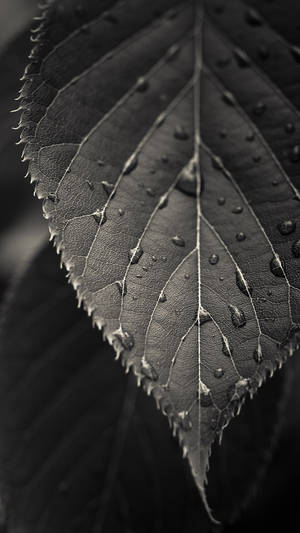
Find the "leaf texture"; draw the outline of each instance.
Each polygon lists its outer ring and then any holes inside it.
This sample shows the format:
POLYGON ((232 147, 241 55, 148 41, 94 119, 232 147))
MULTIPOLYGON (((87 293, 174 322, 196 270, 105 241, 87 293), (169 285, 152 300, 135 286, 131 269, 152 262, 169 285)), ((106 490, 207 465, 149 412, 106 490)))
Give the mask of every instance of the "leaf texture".
MULTIPOLYGON (((54 533, 89 533, 129 531, 133 533, 159 533, 170 529, 176 533, 211 532, 211 527, 189 469, 188 461, 182 461, 182 452, 169 430, 167 421, 156 409, 153 400, 137 389, 134 376, 124 372, 120 365, 114 362, 113 349, 99 339, 84 311, 76 308, 73 289, 65 283, 65 274, 59 270, 56 254, 49 245, 37 255, 27 269, 13 285, 2 309, 0 337, 0 460, 1 494, 0 531, 4 533, 54 533)), ((248 401, 239 418, 234 420, 225 435, 222 446, 215 446, 209 474, 208 496, 220 518, 227 525, 234 521, 253 496, 258 485, 269 495, 262 480, 287 412, 286 405, 290 384, 289 367, 267 383, 252 402, 248 401)))
POLYGON ((127 369, 131 368, 171 421, 187 455, 199 489, 205 502, 204 487, 211 445, 234 414, 238 413, 247 393, 254 394, 268 373, 272 374, 297 347, 300 316, 299 293, 300 222, 299 217, 299 103, 300 56, 294 24, 300 7, 291 1, 292 9, 279 8, 270 3, 234 0, 229 3, 164 1, 95 2, 91 0, 71 5, 68 1, 50 2, 41 16, 42 22, 22 92, 21 140, 26 143, 24 152, 37 196, 44 199, 43 209, 56 244, 80 300, 120 355, 127 369))

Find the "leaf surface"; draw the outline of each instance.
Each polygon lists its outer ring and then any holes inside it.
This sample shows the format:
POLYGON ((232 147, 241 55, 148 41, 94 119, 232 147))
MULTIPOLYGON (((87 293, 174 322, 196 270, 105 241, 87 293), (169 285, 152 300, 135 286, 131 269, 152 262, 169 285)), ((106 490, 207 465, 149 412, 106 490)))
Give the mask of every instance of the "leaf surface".
POLYGON ((295 31, 290 31, 300 7, 283 12, 266 3, 261 13, 255 10, 255 2, 234 0, 228 5, 205 2, 156 1, 98 2, 90 0, 77 5, 64 1, 51 3, 43 13, 44 24, 32 61, 25 74, 21 139, 26 143, 24 154, 39 197, 44 199, 43 210, 79 298, 121 357, 126 368, 131 368, 168 416, 187 456, 199 489, 205 502, 204 486, 211 444, 240 408, 248 391, 252 396, 265 378, 291 354, 298 345, 300 228, 299 213, 299 54, 295 31))

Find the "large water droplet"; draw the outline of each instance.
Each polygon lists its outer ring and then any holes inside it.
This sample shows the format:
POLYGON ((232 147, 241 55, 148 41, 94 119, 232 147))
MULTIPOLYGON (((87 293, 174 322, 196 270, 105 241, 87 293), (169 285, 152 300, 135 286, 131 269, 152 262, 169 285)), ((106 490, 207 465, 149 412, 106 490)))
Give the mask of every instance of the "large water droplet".
POLYGON ((277 225, 279 232, 283 235, 288 235, 294 232, 296 228, 296 223, 293 221, 289 219, 281 222, 277 225))
POLYGON ((254 106, 253 111, 253 112, 256 116, 260 116, 265 112, 266 108, 266 104, 260 101, 254 106))
POLYGON ((167 300, 166 294, 163 292, 162 292, 159 297, 159 302, 162 303, 166 302, 167 300))
POLYGON ((138 163, 138 157, 135 153, 125 164, 123 170, 123 174, 126 175, 127 175, 135 169, 138 163))
POLYGON ((146 92, 149 87, 149 81, 144 77, 142 76, 138 78, 137 83, 137 91, 142 92, 140 93, 146 92))
POLYGON ((201 307, 198 314, 198 319, 200 323, 200 326, 208 322, 212 321, 212 317, 211 316, 205 309, 201 307))
POLYGON ((274 275, 277 277, 284 277, 284 271, 285 265, 283 260, 279 258, 280 257, 276 254, 272 259, 270 262, 270 269, 273 275, 274 275))
POLYGON ((141 247, 137 247, 130 250, 128 254, 129 259, 131 262, 131 264, 137 264, 143 254, 143 250, 141 247))
POLYGON ((252 289, 248 284, 243 276, 243 275, 241 271, 237 269, 236 272, 236 283, 241 292, 247 296, 252 293, 252 289))
POLYGON ((222 350, 223 354, 227 357, 229 357, 231 356, 233 351, 229 344, 228 339, 224 336, 222 336, 222 350))
POLYGON ((187 140, 189 137, 189 135, 184 126, 183 126, 179 124, 179 125, 176 126, 174 132, 174 137, 179 140, 187 140))
POLYGON ((292 252, 294 256, 294 257, 299 258, 300 256, 300 239, 299 239, 295 241, 292 246, 292 252))
POLYGON ((232 209, 232 213, 237 214, 239 214, 243 212, 243 207, 241 206, 237 206, 232 209))
POLYGON ((131 350, 134 346, 134 339, 133 335, 129 332, 121 329, 115 333, 115 337, 120 341, 122 345, 125 350, 131 350))
POLYGON ((142 359, 141 366, 141 372, 149 379, 155 381, 158 379, 158 375, 156 371, 152 365, 144 359, 142 359))
POLYGON ((218 368, 214 370, 214 377, 218 379, 221 379, 219 378, 223 377, 224 373, 224 370, 221 368, 218 368))
POLYGON ((245 18, 247 23, 253 26, 258 26, 262 25, 262 19, 260 15, 255 9, 251 8, 250 8, 246 11, 245 18))
POLYGON ((182 171, 180 174, 179 179, 176 185, 176 188, 189 195, 196 196, 197 183, 196 178, 196 167, 194 161, 191 160, 182 171))
POLYGON ((162 195, 160 198, 158 206, 159 209, 162 209, 166 207, 168 203, 168 197, 165 193, 165 195, 162 195))
POLYGON ((97 223, 98 224, 103 225, 107 220, 106 213, 104 212, 103 214, 98 208, 92 215, 94 219, 97 223))
POLYGON ((108 197, 111 194, 114 189, 114 184, 112 184, 106 181, 102 181, 101 183, 103 188, 107 195, 108 197))
POLYGON ((246 52, 241 49, 237 47, 236 47, 233 52, 236 60, 238 64, 241 68, 245 68, 250 66, 251 62, 249 57, 246 53, 246 52))
POLYGON ((173 244, 180 247, 184 247, 185 246, 185 242, 183 238, 177 235, 175 235, 172 239, 173 244))
POLYGON ((231 319, 234 326, 234 327, 239 328, 243 327, 246 323, 246 320, 244 312, 237 307, 233 305, 229 304, 228 307, 231 314, 231 319))
POLYGON ((214 253, 210 255, 209 259, 209 263, 212 265, 214 265, 218 263, 219 259, 219 255, 214 253))

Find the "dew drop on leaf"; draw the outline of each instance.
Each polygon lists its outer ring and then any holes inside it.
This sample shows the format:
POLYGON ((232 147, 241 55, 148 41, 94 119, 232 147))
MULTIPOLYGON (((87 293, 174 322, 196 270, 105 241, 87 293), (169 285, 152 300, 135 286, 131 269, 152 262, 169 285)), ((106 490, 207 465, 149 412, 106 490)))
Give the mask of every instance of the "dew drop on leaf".
POLYGON ((236 240, 239 242, 243 242, 246 238, 246 236, 244 232, 240 232, 236 234, 236 240))
POLYGON ((270 269, 273 275, 274 275, 277 277, 284 277, 284 261, 281 259, 280 259, 278 255, 276 255, 271 259, 270 264, 270 269))
POLYGON ((184 126, 183 126, 179 124, 179 125, 176 126, 174 132, 174 137, 179 140, 187 140, 189 137, 189 135, 184 126))
POLYGON ((247 296, 252 293, 252 289, 247 283, 245 279, 242 274, 242 272, 238 269, 236 269, 236 283, 241 292, 247 296))
POLYGON ((182 411, 178 413, 178 422, 180 426, 184 431, 188 431, 192 429, 192 423, 188 412, 186 411, 182 411))
POLYGON ((285 131, 288 133, 293 133, 295 131, 295 127, 294 123, 290 122, 287 122, 285 125, 285 131))
POLYGON ((212 321, 212 317, 211 316, 205 309, 201 308, 198 315, 198 319, 200 323, 200 326, 208 322, 212 321))
POLYGON ((216 254, 214 253, 210 255, 209 259, 209 263, 212 265, 213 265, 217 264, 219 260, 219 256, 216 254))
POLYGON ((211 394, 209 390, 201 392, 200 397, 200 405, 203 407, 208 407, 212 405, 212 401, 211 394))
POLYGON ((184 247, 185 246, 185 242, 183 238, 177 235, 175 235, 172 239, 173 244, 180 247, 184 247))
POLYGON ((224 370, 221 368, 218 368, 214 370, 214 377, 218 379, 221 379, 219 378, 223 377, 224 373, 224 370))
POLYGON ((296 228, 296 223, 293 221, 289 219, 281 222, 277 225, 279 232, 283 235, 288 235, 294 232, 296 228))
POLYGON ((299 161, 300 159, 300 147, 299 145, 295 145, 290 152, 290 160, 295 163, 299 161))
POLYGON ((251 62, 249 56, 241 49, 237 47, 236 47, 233 52, 236 60, 238 64, 241 68, 245 68, 250 66, 251 62))
POLYGON ((167 301, 167 297, 166 297, 165 293, 162 292, 159 297, 159 302, 162 303, 166 302, 167 301))
POLYGON ((122 216, 124 215, 124 209, 120 208, 118 210, 119 215, 122 216))
POLYGON ((130 250, 128 254, 129 259, 131 262, 131 264, 137 264, 143 254, 143 250, 141 247, 137 247, 130 250))
POLYGON ((137 83, 137 91, 143 93, 141 92, 146 92, 149 87, 149 81, 145 78, 142 76, 138 78, 137 83))
POLYGON ((196 190, 197 186, 196 177, 196 171, 195 164, 193 160, 191 160, 182 171, 180 174, 179 179, 176 185, 176 188, 189 195, 196 196, 196 190))
POLYGON ((131 350, 134 346, 134 339, 133 335, 129 332, 121 329, 116 332, 115 333, 115 337, 119 340, 125 350, 131 350))
POLYGON ((246 323, 246 320, 244 312, 237 307, 233 305, 229 304, 228 307, 231 314, 231 319, 234 326, 234 327, 239 328, 243 327, 246 323))
POLYGON ((253 113, 257 116, 262 116, 266 109, 266 104, 260 101, 254 106, 253 111, 253 113))
POLYGON ((125 175, 127 175, 133 171, 137 166, 138 162, 138 158, 136 154, 135 154, 125 163, 123 171, 124 176, 125 175))
POLYGON ((236 101, 234 95, 229 91, 224 91, 222 95, 222 98, 225 103, 229 105, 234 106, 236 105, 236 101))
POLYGON ((159 209, 162 209, 166 207, 168 203, 168 197, 165 193, 165 195, 162 195, 160 198, 158 206, 159 209))
POLYGON ((300 63, 300 47, 298 46, 291 46, 290 49, 292 55, 296 61, 300 63))
POLYGON ((239 214, 243 212, 243 207, 241 206, 237 206, 232 209, 232 213, 237 214, 239 214))
POLYGON ((262 19, 260 15, 255 9, 251 8, 249 9, 248 9, 245 16, 246 22, 250 25, 254 26, 258 26, 262 25, 262 19))
POLYGON ((149 379, 155 381, 158 379, 158 376, 156 371, 153 366, 144 359, 142 359, 141 366, 141 372, 149 379))
POLYGON ((299 258, 300 256, 300 239, 299 239, 295 241, 292 246, 292 252, 294 256, 294 257, 299 258))
POLYGON ((219 197, 217 200, 218 205, 223 206, 225 204, 226 200, 224 197, 219 197))
POLYGON ((104 190, 108 196, 111 194, 114 189, 114 184, 112 184, 106 181, 102 181, 101 183, 104 190))
POLYGON ((228 340, 225 336, 222 336, 222 350, 223 354, 227 357, 230 357, 232 353, 233 350, 230 347, 228 340))

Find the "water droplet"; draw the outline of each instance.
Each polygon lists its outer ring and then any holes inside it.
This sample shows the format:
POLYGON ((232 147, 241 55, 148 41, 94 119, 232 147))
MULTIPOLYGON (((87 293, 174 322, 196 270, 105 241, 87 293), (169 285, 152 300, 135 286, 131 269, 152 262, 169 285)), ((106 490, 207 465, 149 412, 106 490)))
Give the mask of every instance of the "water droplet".
POLYGON ((234 95, 229 91, 224 91, 222 95, 222 98, 225 103, 229 105, 234 106, 236 105, 236 101, 234 95))
POLYGON ((260 15, 255 9, 251 8, 250 8, 246 11, 245 18, 247 23, 253 26, 258 26, 262 25, 262 19, 260 15))
POLYGON ((159 297, 159 302, 162 303, 166 302, 167 301, 167 297, 166 297, 165 293, 162 292, 159 297))
POLYGON ((295 127, 294 123, 290 122, 287 122, 284 127, 286 132, 289 133, 293 133, 295 131, 295 127))
POLYGON ((288 235, 294 232, 296 228, 296 223, 293 221, 289 219, 281 222, 277 225, 277 227, 279 231, 282 235, 288 235))
POLYGON ((253 358, 256 363, 259 364, 262 362, 262 352, 261 345, 259 344, 257 349, 254 350, 253 354, 253 358))
POLYGON ((152 365, 144 359, 142 359, 141 366, 141 372, 149 379, 155 381, 158 379, 158 375, 156 371, 152 365))
POLYGON ((166 256, 162 256, 162 261, 165 262, 167 261, 167 257, 166 256))
POLYGON ((292 55, 296 61, 300 63, 300 47, 298 46, 291 46, 290 49, 292 55))
POLYGON ((247 141, 252 142, 254 141, 255 137, 254 133, 253 132, 249 132, 251 133, 247 134, 246 139, 247 141))
POLYGON ((226 130, 221 130, 219 133, 220 138, 225 139, 227 137, 227 133, 226 130))
POLYGON ((184 276, 186 280, 190 279, 190 274, 186 273, 184 276))
POLYGON ((100 159, 98 160, 97 161, 98 166, 104 166, 105 164, 103 160, 100 159))
POLYGON ((172 61, 178 55, 180 50, 180 46, 177 44, 173 44, 168 50, 166 56, 166 61, 172 61))
POLYGON ((156 193, 155 192, 152 188, 148 187, 146 190, 147 195, 151 197, 154 197, 156 193))
POLYGON ((233 305, 229 304, 228 307, 231 314, 231 319, 234 326, 234 327, 239 328, 243 327, 246 323, 246 320, 244 312, 237 307, 233 305))
POLYGON ((192 429, 192 425, 189 414, 187 411, 182 411, 178 413, 178 422, 180 426, 184 431, 188 431, 192 429))
POLYGON ((241 242, 245 240, 246 238, 246 236, 244 232, 240 232, 236 234, 236 240, 239 242, 241 242))
POLYGON ((152 261, 155 262, 157 261, 157 258, 154 254, 152 257, 152 261))
POLYGON ((166 207, 168 203, 168 196, 166 195, 162 195, 160 198, 158 206, 159 209, 162 209, 166 207))
POLYGON ((115 24, 118 23, 118 19, 114 14, 109 11, 104 11, 102 15, 103 19, 107 21, 108 22, 115 24))
POLYGON ((219 256, 216 254, 214 253, 210 255, 209 259, 209 263, 212 265, 213 265, 217 264, 219 260, 219 256))
POLYGON ((222 206, 226 203, 226 199, 223 197, 219 197, 217 200, 218 205, 222 206))
POLYGON ((200 405, 203 407, 207 407, 211 406, 213 402, 212 401, 211 394, 209 390, 201 392, 200 397, 200 405))
POLYGON ((179 179, 176 185, 176 188, 189 195, 196 196, 197 183, 196 178, 196 167, 194 161, 191 160, 182 171, 180 174, 179 179))
POLYGON ((92 215, 95 221, 99 224, 103 225, 106 221, 107 219, 105 211, 103 214, 98 208, 92 215))
POLYGON ((149 87, 149 81, 144 77, 142 76, 138 78, 137 83, 137 91, 142 93, 147 91, 147 90, 149 87))
POLYGON ((243 207, 241 206, 237 206, 232 209, 232 213, 237 214, 239 214, 243 212, 243 207))
POLYGON ((293 147, 290 153, 290 158, 291 162, 295 162, 293 163, 299 162, 300 158, 300 146, 298 145, 297 145, 293 147))
POLYGON ((278 180, 274 179, 272 182, 273 187, 274 186, 277 186, 279 184, 278 180))
POLYGON ((184 126, 180 125, 176 125, 174 132, 174 137, 179 140, 187 140, 189 137, 189 135, 184 126))
POLYGON ((48 197, 46 198, 50 201, 54 203, 58 203, 57 200, 57 195, 54 193, 49 193, 48 197))
POLYGON ((118 211, 119 215, 122 216, 123 216, 125 211, 123 210, 125 209, 119 208, 118 211))
POLYGON ((114 184, 112 184, 106 181, 102 181, 101 183, 103 188, 107 195, 108 196, 113 192, 114 188, 114 184))
POLYGON ((299 239, 295 241, 292 246, 292 252, 294 256, 294 257, 299 258, 300 256, 300 239, 299 239))
POLYGON ((222 350, 223 354, 227 357, 230 357, 233 351, 230 347, 228 340, 225 336, 222 336, 222 350))
POLYGON ((164 163, 168 163, 169 161, 169 159, 167 155, 163 155, 161 158, 162 162, 164 163))
POLYGON ((274 275, 277 277, 284 277, 284 267, 285 269, 284 261, 281 259, 280 259, 278 255, 275 255, 270 262, 270 269, 273 275, 274 275))
POLYGON ((224 370, 221 368, 218 368, 214 370, 214 377, 218 379, 221 379, 219 378, 223 377, 224 373, 224 370))
POLYGON ((141 247, 137 247, 130 250, 128 254, 129 259, 131 262, 131 264, 137 264, 143 254, 143 250, 141 247))
POLYGON ((120 330, 115 333, 115 337, 120 341, 122 345, 125 350, 131 350, 134 346, 134 339, 133 335, 129 332, 124 330, 120 330))
POLYGON ((198 315, 198 321, 200 322, 200 326, 201 326, 207 322, 213 321, 211 316, 204 308, 200 308, 198 315))
POLYGON ((241 68, 245 68, 250 66, 251 62, 249 57, 246 53, 246 52, 241 49, 237 47, 236 47, 233 52, 236 60, 238 64, 241 68))
POLYGON ((261 159, 261 155, 257 154, 255 154, 252 156, 252 160, 255 162, 259 162, 261 159))
POLYGON ((245 279, 241 271, 237 269, 236 272, 236 283, 241 292, 247 296, 249 296, 249 294, 252 294, 252 289, 248 284, 245 279))
POLYGON ((261 116, 265 111, 266 110, 266 106, 263 102, 259 101, 254 107, 253 109, 253 113, 257 116, 261 116))
POLYGON ((261 44, 258 48, 257 52, 259 57, 263 60, 265 60, 269 57, 270 53, 268 48, 265 44, 261 44))
POLYGON ((137 166, 138 162, 138 158, 136 154, 134 154, 125 164, 123 170, 123 174, 126 175, 127 175, 134 170, 137 166))
POLYGON ((173 244, 177 245, 175 246, 183 247, 185 246, 185 242, 183 238, 177 235, 175 235, 172 239, 173 244))

